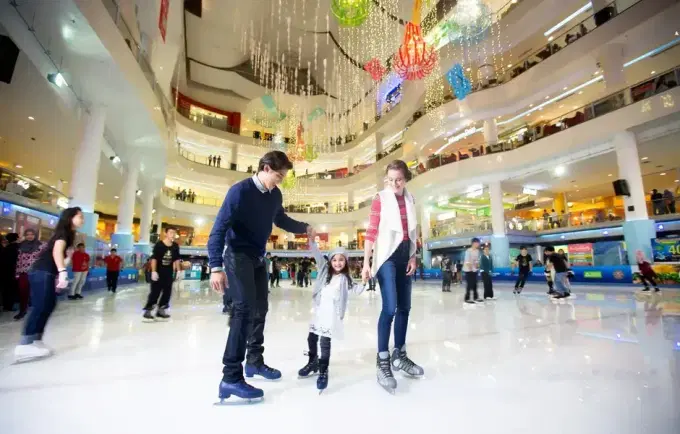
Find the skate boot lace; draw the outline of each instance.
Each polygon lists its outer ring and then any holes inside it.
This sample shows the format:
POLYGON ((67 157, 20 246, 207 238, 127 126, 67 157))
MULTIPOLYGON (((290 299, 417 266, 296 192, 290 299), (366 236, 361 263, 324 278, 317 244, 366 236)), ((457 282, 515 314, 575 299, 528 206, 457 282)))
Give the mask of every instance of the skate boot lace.
POLYGON ((390 361, 389 359, 379 359, 378 365, 380 370, 383 377, 392 377, 393 375, 391 370, 390 361))
POLYGON ((407 372, 409 372, 415 368, 416 369, 417 369, 417 365, 405 354, 407 353, 400 353, 399 356, 399 363, 400 369, 404 370, 407 372))
POLYGON ((261 371, 265 371, 268 373, 272 374, 278 372, 273 368, 272 368, 265 364, 264 363, 261 367, 261 371))

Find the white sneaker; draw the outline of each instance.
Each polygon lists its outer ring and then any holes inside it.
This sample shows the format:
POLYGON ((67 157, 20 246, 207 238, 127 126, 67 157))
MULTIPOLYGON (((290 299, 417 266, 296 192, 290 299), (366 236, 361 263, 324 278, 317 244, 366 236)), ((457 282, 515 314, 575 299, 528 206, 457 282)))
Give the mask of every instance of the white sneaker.
POLYGON ((49 347, 45 345, 43 340, 35 340, 33 343, 33 345, 37 347, 48 351, 50 356, 53 352, 53 350, 49 347))
POLYGON ((34 344, 22 345, 18 345, 15 347, 14 354, 15 362, 18 363, 30 361, 42 358, 47 357, 51 354, 50 350, 44 347, 39 346, 34 344))

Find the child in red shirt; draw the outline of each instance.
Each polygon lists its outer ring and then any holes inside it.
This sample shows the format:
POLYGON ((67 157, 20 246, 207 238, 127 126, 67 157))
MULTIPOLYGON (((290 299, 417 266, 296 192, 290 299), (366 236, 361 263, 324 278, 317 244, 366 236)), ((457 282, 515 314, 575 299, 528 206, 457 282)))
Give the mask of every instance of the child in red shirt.
POLYGON ((113 248, 110 252, 110 254, 104 258, 104 260, 107 266, 107 271, 106 275, 107 279, 107 290, 116 293, 118 279, 121 267, 122 261, 123 261, 121 257, 117 255, 117 249, 113 248))
POLYGON ((89 269, 90 256, 85 251, 85 245, 82 243, 78 243, 75 251, 72 256, 72 269, 74 277, 68 299, 73 300, 83 299, 81 294, 83 286, 86 282, 86 280, 89 269))
POLYGON ((637 263, 639 270, 639 276, 641 281, 645 287, 642 291, 650 291, 649 282, 653 285, 655 292, 659 292, 660 290, 657 285, 656 279, 657 275, 651 266, 651 264, 646 260, 642 251, 637 249, 636 254, 637 263))

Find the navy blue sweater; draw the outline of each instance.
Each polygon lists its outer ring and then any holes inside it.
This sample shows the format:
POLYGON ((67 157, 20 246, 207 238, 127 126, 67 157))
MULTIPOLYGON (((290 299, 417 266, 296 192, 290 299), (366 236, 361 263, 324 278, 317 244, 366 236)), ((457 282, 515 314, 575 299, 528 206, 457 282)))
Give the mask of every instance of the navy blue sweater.
POLYGON ((275 188, 270 192, 261 192, 251 177, 232 186, 228 191, 225 199, 217 216, 208 240, 209 267, 223 267, 223 255, 225 243, 229 249, 235 252, 244 253, 252 257, 264 256, 267 242, 272 230, 272 223, 290 233, 305 233, 307 229, 307 224, 294 220, 286 215, 282 206, 282 195, 279 189, 275 188))

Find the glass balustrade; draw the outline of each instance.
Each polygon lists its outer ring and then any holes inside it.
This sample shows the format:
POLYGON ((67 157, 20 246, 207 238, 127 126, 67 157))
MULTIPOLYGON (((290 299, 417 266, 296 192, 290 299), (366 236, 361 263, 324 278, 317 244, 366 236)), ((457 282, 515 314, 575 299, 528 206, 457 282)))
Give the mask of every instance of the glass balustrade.
POLYGON ((0 168, 0 191, 12 195, 19 196, 35 203, 56 208, 67 208, 69 203, 69 198, 59 191, 45 184, 10 170, 4 168, 0 168))

